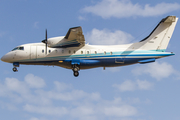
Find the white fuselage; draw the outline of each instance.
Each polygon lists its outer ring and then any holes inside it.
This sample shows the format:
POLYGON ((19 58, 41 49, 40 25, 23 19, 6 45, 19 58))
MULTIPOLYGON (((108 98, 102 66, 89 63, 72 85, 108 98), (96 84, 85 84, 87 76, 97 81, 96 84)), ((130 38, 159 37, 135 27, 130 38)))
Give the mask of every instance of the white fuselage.
POLYGON ((2 61, 13 63, 27 64, 36 65, 53 65, 60 66, 62 67, 71 69, 71 67, 73 60, 81 60, 86 60, 82 63, 79 61, 78 65, 79 64, 82 64, 82 65, 81 69, 85 69, 97 67, 108 67, 119 66, 138 63, 138 61, 151 58, 155 58, 155 59, 166 56, 173 55, 172 53, 162 52, 151 50, 134 49, 130 47, 134 44, 118 45, 103 46, 101 45, 90 45, 86 44, 86 45, 80 48, 79 47, 63 48, 47 48, 47 55, 46 53, 45 44, 41 43, 33 43, 31 44, 27 44, 21 45, 18 47, 23 47, 23 50, 16 49, 16 50, 11 51, 2 57, 2 61), (99 62, 92 63, 88 60, 98 60, 99 62), (132 59, 132 61, 129 60, 132 59), (66 63, 69 62, 69 64, 66 63))

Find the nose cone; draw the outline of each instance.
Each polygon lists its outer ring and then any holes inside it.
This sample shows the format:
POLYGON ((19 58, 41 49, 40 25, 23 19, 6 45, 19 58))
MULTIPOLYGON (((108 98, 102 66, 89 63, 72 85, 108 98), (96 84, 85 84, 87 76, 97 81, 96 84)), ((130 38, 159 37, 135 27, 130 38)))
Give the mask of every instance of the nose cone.
POLYGON ((7 55, 4 55, 1 59, 1 61, 6 62, 10 62, 11 59, 9 55, 5 54, 7 55))
POLYGON ((1 57, 1 61, 6 62, 7 61, 7 57, 4 55, 5 56, 1 57))

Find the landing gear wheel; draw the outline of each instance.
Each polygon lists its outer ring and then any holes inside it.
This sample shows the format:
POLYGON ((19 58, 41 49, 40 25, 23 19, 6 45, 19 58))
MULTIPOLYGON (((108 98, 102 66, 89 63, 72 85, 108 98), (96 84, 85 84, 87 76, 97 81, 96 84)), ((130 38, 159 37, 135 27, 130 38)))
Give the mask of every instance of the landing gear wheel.
POLYGON ((18 71, 16 67, 14 67, 13 70, 15 72, 17 72, 18 71))
POLYGON ((74 71, 74 76, 77 77, 79 76, 79 72, 78 71, 74 71))

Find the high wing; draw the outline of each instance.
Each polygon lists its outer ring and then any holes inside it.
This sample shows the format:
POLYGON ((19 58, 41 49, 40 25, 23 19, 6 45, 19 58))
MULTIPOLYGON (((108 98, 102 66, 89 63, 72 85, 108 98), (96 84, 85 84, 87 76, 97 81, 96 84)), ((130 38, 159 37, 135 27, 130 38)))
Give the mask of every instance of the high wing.
POLYGON ((81 47, 85 45, 85 40, 82 30, 83 29, 79 26, 80 27, 76 27, 70 28, 66 35, 63 39, 59 41, 54 45, 53 44, 53 48, 61 48, 74 47, 78 47, 82 46, 81 47))

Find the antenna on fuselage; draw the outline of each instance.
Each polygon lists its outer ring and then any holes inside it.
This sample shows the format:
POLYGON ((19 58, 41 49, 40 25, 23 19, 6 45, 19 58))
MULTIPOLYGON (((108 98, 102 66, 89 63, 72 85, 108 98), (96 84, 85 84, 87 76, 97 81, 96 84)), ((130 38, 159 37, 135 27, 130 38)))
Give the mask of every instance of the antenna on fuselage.
POLYGON ((45 38, 42 42, 46 44, 45 52, 47 55, 47 30, 46 28, 45 38))

